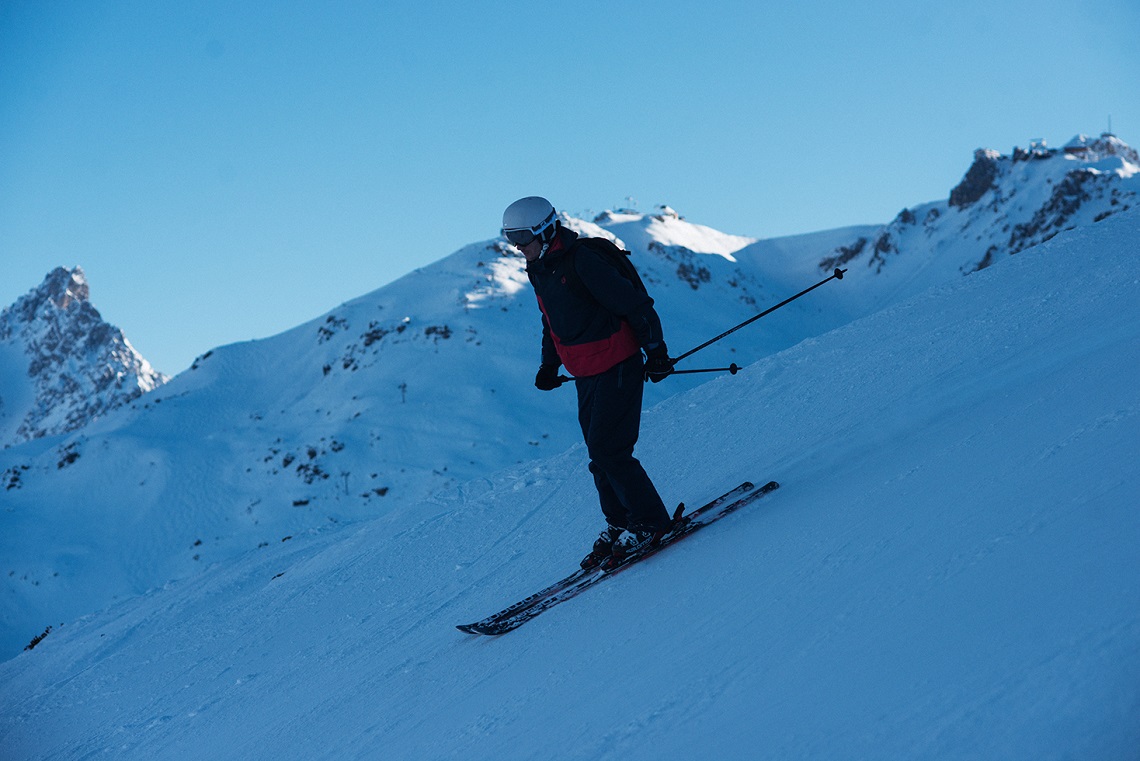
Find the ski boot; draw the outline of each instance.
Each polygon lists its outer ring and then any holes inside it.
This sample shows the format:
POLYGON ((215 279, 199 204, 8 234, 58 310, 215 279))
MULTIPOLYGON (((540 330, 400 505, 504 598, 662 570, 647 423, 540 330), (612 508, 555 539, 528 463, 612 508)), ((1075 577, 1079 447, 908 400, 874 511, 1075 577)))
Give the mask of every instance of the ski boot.
POLYGON ((668 525, 662 528, 647 529, 640 527, 631 528, 629 533, 621 537, 618 541, 613 543, 608 555, 601 560, 601 566, 604 571, 610 571, 623 564, 625 560, 634 554, 660 543, 664 537, 677 533, 682 533, 690 521, 688 517, 683 515, 685 507, 683 502, 678 505, 673 514, 668 525))
POLYGON ((580 564, 583 570, 590 570, 599 566, 604 560, 610 556, 613 547, 624 530, 613 526, 607 526, 595 541, 591 552, 584 557, 580 564))
POLYGON ((609 555, 602 560, 600 565, 603 571, 610 571, 623 564, 626 559, 639 552, 658 543, 671 529, 671 528, 652 530, 631 530, 613 544, 609 555))

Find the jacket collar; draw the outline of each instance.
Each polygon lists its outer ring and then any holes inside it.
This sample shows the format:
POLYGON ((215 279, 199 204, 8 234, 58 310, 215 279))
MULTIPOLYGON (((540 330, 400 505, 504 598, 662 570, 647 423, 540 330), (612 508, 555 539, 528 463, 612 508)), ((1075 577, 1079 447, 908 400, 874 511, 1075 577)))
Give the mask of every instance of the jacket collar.
POLYGON ((572 247, 579 236, 573 231, 560 227, 557 235, 539 261, 548 261, 553 264, 563 257, 568 250, 572 247))

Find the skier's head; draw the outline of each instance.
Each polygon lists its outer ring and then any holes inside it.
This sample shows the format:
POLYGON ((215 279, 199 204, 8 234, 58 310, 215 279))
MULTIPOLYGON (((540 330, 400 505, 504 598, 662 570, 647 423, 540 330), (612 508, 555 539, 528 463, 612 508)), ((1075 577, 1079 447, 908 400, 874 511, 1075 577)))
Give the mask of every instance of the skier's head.
POLYGON ((549 201, 541 197, 531 196, 519 199, 506 208, 503 215, 502 233, 509 242, 521 249, 537 239, 545 247, 554 237, 560 224, 555 209, 549 201))

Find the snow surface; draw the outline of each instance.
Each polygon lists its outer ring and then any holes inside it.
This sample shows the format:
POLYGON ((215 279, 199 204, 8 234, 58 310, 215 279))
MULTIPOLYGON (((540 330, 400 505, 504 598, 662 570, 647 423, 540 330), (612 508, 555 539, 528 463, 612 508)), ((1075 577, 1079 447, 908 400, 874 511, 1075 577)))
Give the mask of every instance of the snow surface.
MULTIPOLYGON (((29 381, 26 372, 0 372, 0 442, 6 443, 16 440, 17 433, 28 409, 32 407, 36 396, 34 385, 29 381)), ((13 342, 0 342, 0 368, 23 368, 27 365, 24 349, 13 342)))
MULTIPOLYGON (((57 628, 34 649, 0 665, 0 754, 6 759, 137 758, 476 759, 846 758, 1135 759, 1140 743, 1140 414, 1140 280, 1135 257, 1140 209, 1077 230, 757 362, 735 377, 723 377, 669 399, 646 413, 639 455, 668 499, 702 500, 746 478, 780 480, 781 490, 502 638, 479 638, 453 629, 540 587, 574 567, 600 526, 581 446, 456 486, 420 504, 394 509, 371 521, 309 531, 57 628)), ((101 517, 74 515, 93 531, 101 517)))
POLYGON ((668 246, 682 246, 695 253, 704 254, 717 254, 730 261, 735 261, 731 254, 756 241, 755 239, 721 232, 712 228, 686 221, 671 208, 659 208, 656 214, 646 215, 630 213, 604 212, 596 221, 619 238, 633 250, 646 249, 652 242, 668 246))

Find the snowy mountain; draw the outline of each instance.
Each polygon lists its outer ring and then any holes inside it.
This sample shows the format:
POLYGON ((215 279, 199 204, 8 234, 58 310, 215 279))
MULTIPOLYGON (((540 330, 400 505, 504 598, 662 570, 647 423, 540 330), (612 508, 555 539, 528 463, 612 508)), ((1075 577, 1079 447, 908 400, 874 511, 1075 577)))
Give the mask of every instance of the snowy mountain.
MULTIPOLYGON (((683 392, 646 412, 639 454, 668 499, 698 502, 745 478, 780 480, 779 491, 499 639, 471 637, 452 628, 518 599, 573 567, 599 526, 582 447, 538 446, 535 459, 391 508, 374 520, 305 531, 81 618, 44 618, 55 627, 34 649, 0 664, 0 742, 5 758, 322 759, 831 759, 1133 759, 1140 744, 1140 458, 1140 386, 1140 295, 1135 260, 1140 208, 1077 229, 753 363, 742 372, 683 392)), ((294 336, 216 352, 159 404, 84 438, 81 459, 58 474, 74 488, 95 483, 92 465, 139 459, 131 481, 109 474, 99 489, 117 488, 139 543, 124 541, 118 570, 152 563, 144 548, 166 544, 168 530, 139 504, 158 482, 225 484, 164 508, 190 524, 222 511, 246 464, 242 437, 289 420, 283 380, 238 433, 211 427, 208 389, 259 360, 280 363, 253 381, 315 361, 310 373, 330 384, 378 375, 387 358, 359 339, 370 316, 386 350, 391 338, 436 374, 459 374, 467 349, 505 346, 533 310, 509 306, 507 276, 483 279, 489 313, 508 316, 502 334, 482 329, 468 341, 460 324, 397 319, 397 289, 336 310, 323 344, 308 325, 294 336), (201 469, 184 479, 174 465, 200 448, 215 454, 180 467, 201 469), (272 349, 309 345, 302 363, 272 349)), ((339 417, 342 459, 358 445, 347 419, 380 426, 379 395, 355 399, 324 396, 308 421, 329 427, 339 417)), ((483 398, 485 426, 496 431, 499 394, 531 407, 524 379, 483 398)), ((107 502, 72 510, 81 532, 101 533, 107 502)), ((478 245, 464 255, 488 272, 516 270, 478 245)), ((297 459, 335 472, 333 448, 313 457, 283 441, 297 459)), ((411 384, 384 409, 395 415, 424 391, 411 384)), ((6 518, 32 511, 19 491, 6 518)), ((470 272, 453 258, 454 282, 469 282, 470 272)), ((461 292, 420 289, 443 303, 461 292)), ((439 282, 444 265, 412 280, 439 282)), ((273 499, 272 476, 254 478, 273 499)))
POLYGON ((70 432, 162 385, 168 378, 155 370, 133 348, 120 329, 106 323, 89 300, 89 286, 81 268, 59 268, 48 274, 43 283, 0 313, 0 446, 7 447, 27 440, 70 432))
MULTIPOLYGON (((444 488, 478 495, 504 467, 556 455, 579 442, 572 388, 542 394, 531 386, 539 355, 539 319, 520 256, 499 239, 474 244, 276 337, 214 349, 165 386, 68 435, 35 439, 0 453, 0 480, 6 509, 0 514, 0 580, 0 653, 16 653, 43 629, 109 603, 309 534, 410 510, 444 488)), ((823 278, 836 251, 896 225, 856 227, 763 241, 711 230, 664 207, 651 214, 612 210, 593 220, 564 219, 567 225, 585 234, 610 236, 628 247, 656 299, 674 356, 823 278)), ((922 292, 961 279, 968 258, 961 226, 992 227, 989 216, 1014 213, 1008 203, 991 210, 984 192, 971 205, 948 207, 937 222, 881 266, 856 256, 844 260, 850 274, 685 361, 683 369, 752 363, 922 292)), ((1004 198, 1052 197, 1053 162, 1067 171, 1121 161, 1112 189, 1088 201, 1070 218, 1083 225, 1131 202, 1136 182, 1123 147, 1109 157, 1067 154, 1021 161, 1000 184, 1004 198)), ((647 387, 648 405, 702 385, 710 376, 690 375, 647 387)), ((1017 212, 1030 220, 1038 205, 1017 212)))
POLYGON ((971 273, 1047 240, 1065 230, 1088 225, 1140 205, 1140 154, 1116 136, 1106 133, 1095 139, 1078 134, 1062 149, 1046 148, 1042 142, 1003 155, 991 149, 977 149, 973 162, 960 183, 950 191, 948 199, 905 209, 891 222, 868 235, 861 234, 844 243, 819 262, 821 272, 836 266, 867 269, 878 276, 874 288, 882 293, 885 302, 914 293, 915 289, 937 285, 956 275, 971 273))

